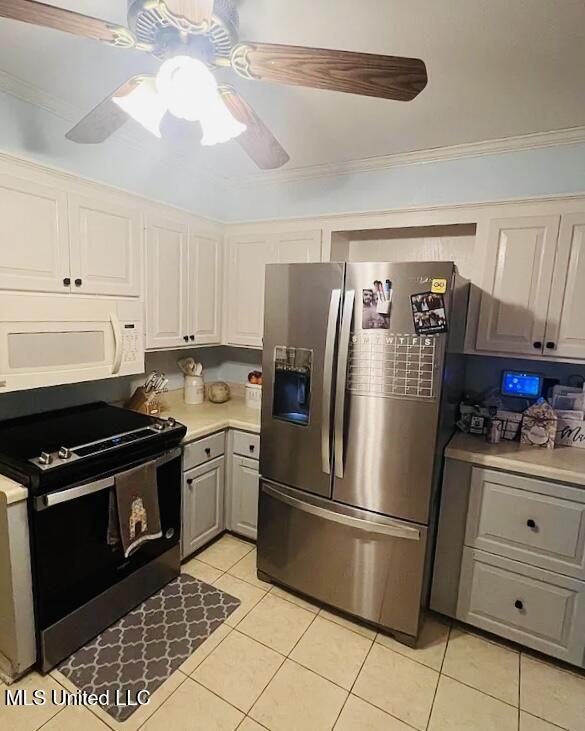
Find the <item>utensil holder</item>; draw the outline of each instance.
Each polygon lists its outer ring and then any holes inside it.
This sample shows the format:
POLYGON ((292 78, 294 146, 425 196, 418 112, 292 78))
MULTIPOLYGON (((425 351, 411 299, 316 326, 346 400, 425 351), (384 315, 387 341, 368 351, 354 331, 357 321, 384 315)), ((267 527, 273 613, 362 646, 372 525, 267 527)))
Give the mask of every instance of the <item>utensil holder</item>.
POLYGON ((202 404, 204 401, 204 382, 202 376, 189 375, 185 375, 184 382, 184 400, 186 404, 195 405, 202 404))
POLYGON ((249 408, 259 410, 261 407, 262 390, 262 386, 257 384, 252 384, 248 383, 245 387, 245 405, 249 408))

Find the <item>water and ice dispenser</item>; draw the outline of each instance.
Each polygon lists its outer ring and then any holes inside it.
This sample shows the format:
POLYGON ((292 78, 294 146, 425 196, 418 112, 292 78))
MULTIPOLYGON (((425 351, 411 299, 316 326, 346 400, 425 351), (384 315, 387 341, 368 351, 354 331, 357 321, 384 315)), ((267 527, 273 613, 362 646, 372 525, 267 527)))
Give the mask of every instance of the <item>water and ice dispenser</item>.
POLYGON ((272 412, 274 417, 295 424, 305 426, 309 424, 310 416, 311 386, 312 358, 313 354, 312 350, 282 346, 276 346, 274 354, 274 387, 272 412))

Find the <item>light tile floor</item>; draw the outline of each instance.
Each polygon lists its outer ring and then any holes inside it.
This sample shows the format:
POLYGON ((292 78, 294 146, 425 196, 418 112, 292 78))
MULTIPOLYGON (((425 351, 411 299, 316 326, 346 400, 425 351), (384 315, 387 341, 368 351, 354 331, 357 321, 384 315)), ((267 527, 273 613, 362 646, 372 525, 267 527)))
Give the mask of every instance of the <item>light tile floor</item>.
MULTIPOLYGON (((422 633, 422 647, 417 651, 257 579, 254 546, 227 535, 182 566, 184 571, 239 597, 243 605, 154 694, 150 705, 139 709, 126 723, 118 724, 101 710, 50 706, 6 707, 3 687, 0 683, 0 729, 15 731, 73 731, 81 728, 90 731, 267 731, 495 731, 585 731, 585 676, 507 645, 450 625, 437 616, 429 616, 422 633)), ((34 672, 12 687, 34 689, 73 688, 63 676, 56 672, 44 679, 34 672)))

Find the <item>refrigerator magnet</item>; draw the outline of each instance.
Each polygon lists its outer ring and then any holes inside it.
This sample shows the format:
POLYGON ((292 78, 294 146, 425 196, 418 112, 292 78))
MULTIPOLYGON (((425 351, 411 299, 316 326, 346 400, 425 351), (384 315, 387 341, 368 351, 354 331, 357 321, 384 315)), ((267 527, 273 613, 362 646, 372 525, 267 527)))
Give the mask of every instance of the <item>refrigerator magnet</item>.
POLYGON ((432 291, 411 295, 411 305, 415 332, 420 335, 425 334, 437 334, 447 332, 447 320, 443 294, 433 293, 432 291))
POLYGON ((431 285, 431 292, 435 294, 445 294, 447 289, 447 279, 443 278, 433 278, 431 285))
POLYGON ((383 286, 381 282, 375 281, 373 288, 362 289, 362 330, 388 330, 390 327, 390 313, 391 301, 385 299, 383 286))

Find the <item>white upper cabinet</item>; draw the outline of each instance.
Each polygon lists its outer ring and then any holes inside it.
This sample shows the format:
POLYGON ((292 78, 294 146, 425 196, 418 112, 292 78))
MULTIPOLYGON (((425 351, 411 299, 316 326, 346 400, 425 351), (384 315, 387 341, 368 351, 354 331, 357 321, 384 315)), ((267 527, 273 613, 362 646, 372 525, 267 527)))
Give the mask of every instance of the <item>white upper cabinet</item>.
POLYGON ((188 227, 186 222, 150 216, 147 221, 146 236, 147 255, 146 348, 176 348, 189 342, 188 323, 187 273, 187 249, 188 227))
POLYGON ((559 216, 537 216, 494 220, 491 224, 487 242, 487 259, 479 317, 476 346, 476 350, 522 354, 538 354, 543 352, 548 308, 560 220, 559 216))
POLYGON ((225 297, 227 312, 227 343, 262 348, 264 289, 265 264, 271 260, 270 240, 266 237, 260 236, 230 238, 228 245, 228 273, 225 297))
POLYGON ((309 231, 295 232, 275 235, 273 238, 273 251, 271 263, 308 263, 321 261, 321 254, 322 234, 321 230, 311 230, 309 231))
POLYGON ((190 323, 189 336, 191 341, 198 345, 221 343, 221 241, 220 237, 200 234, 190 232, 189 239, 188 259, 189 319, 190 323))
POLYGON ((110 200, 71 194, 69 198, 69 219, 71 266, 71 290, 85 294, 131 296, 140 296, 141 290, 142 243, 142 218, 139 210, 110 200))
POLYGON ((225 298, 227 313, 227 332, 226 339, 228 344, 262 348, 264 305, 265 265, 269 263, 286 263, 319 262, 321 258, 321 230, 307 231, 230 237, 228 241, 228 271, 225 298))
POLYGON ((69 240, 67 224, 67 194, 59 189, 42 185, 26 180, 2 174, 0 178, 0 288, 46 292, 68 292, 70 287, 69 260, 69 240))
POLYGON ((551 356, 585 359, 585 212, 563 216, 561 224, 545 340, 545 353, 551 356))

